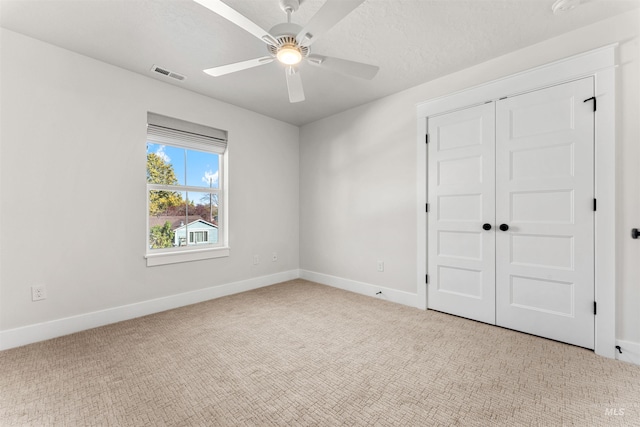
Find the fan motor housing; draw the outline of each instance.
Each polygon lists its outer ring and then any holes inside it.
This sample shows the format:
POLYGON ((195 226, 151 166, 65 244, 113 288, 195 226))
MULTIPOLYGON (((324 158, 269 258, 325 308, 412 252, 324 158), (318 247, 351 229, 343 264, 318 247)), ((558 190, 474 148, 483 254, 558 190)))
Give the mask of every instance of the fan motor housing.
POLYGON ((286 35, 294 37, 302 30, 301 26, 294 23, 282 23, 276 25, 270 29, 269 33, 276 38, 286 35))
POLYGON ((269 32, 278 42, 278 46, 267 45, 267 49, 272 56, 276 56, 277 53, 280 47, 287 45, 298 47, 303 58, 308 57, 310 48, 298 45, 296 38, 297 34, 302 30, 302 27, 293 23, 282 23, 274 26, 269 32))

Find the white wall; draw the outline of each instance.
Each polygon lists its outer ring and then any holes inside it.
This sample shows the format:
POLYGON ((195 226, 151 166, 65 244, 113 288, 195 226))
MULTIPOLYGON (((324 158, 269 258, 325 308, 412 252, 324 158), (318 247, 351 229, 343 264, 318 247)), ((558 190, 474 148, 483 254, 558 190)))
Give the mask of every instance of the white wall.
POLYGON ((640 227, 640 108, 640 77, 639 56, 640 12, 633 11, 595 24, 388 97, 302 127, 300 154, 300 239, 300 266, 302 270, 326 274, 373 285, 417 294, 417 286, 424 286, 424 277, 417 277, 416 252, 416 221, 426 213, 416 211, 416 104, 612 43, 619 42, 617 141, 618 156, 617 181, 618 258, 617 275, 617 334, 619 339, 640 343, 640 272, 637 266, 640 255, 640 241, 630 239, 630 228, 640 227), (385 260, 385 272, 376 272, 376 260, 385 260))
POLYGON ((67 51, 3 29, 1 58, 0 233, 0 332, 46 322, 240 281, 297 270, 299 264, 298 199, 299 128, 216 100, 67 51), (147 268, 144 257, 146 241, 146 193, 145 186, 147 110, 229 131, 230 240, 231 256, 224 258, 147 268), (48 299, 32 303, 30 285, 46 284, 48 299), (252 254, 259 254, 263 262, 252 266, 252 254), (279 261, 271 262, 271 253, 278 251, 279 261))
POLYGON ((424 281, 416 276, 416 221, 424 212, 416 212, 416 104, 614 42, 621 42, 618 75, 618 272, 617 295, 618 339, 640 344, 640 268, 640 242, 629 239, 630 228, 640 226, 640 143, 640 76, 638 40, 640 13, 636 10, 308 125, 302 129, 105 64, 5 30, 1 30, 0 181, 0 333, 52 321, 199 290, 222 288, 229 284, 301 269, 351 281, 364 290, 380 287, 410 297, 424 281), (148 268, 143 257, 145 244, 145 124, 147 110, 230 131, 230 258, 148 268), (30 285, 46 284, 49 298, 38 302, 30 301, 30 285), (263 263, 253 267, 252 254, 260 254, 263 263), (376 272, 377 260, 385 262, 385 272, 376 272), (277 264, 268 260, 274 250, 280 255, 277 264))

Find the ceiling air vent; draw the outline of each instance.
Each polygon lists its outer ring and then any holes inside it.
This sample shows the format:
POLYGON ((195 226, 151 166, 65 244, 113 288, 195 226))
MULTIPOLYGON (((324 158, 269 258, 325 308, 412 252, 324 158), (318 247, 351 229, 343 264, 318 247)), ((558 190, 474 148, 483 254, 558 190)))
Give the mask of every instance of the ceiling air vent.
POLYGON ((174 79, 179 80, 181 81, 186 79, 186 76, 173 72, 163 67, 158 66, 154 64, 150 71, 152 71, 174 79))

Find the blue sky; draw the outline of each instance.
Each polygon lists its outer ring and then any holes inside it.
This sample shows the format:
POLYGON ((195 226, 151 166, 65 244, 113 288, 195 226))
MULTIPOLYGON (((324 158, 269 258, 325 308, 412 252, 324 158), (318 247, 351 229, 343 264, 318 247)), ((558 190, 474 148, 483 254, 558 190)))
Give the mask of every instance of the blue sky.
POLYGON ((218 188, 219 182, 219 158, 217 154, 198 151, 156 144, 147 142, 147 152, 156 154, 161 157, 164 161, 172 165, 180 185, 198 186, 208 188, 211 179, 213 188, 218 188), (186 165, 187 171, 185 175, 185 155, 187 160, 186 165))

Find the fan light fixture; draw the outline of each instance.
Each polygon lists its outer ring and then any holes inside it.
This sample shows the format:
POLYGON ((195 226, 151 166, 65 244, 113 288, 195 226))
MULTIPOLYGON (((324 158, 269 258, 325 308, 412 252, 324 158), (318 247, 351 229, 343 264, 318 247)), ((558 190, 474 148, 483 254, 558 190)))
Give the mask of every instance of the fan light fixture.
POLYGON ((292 44, 285 44, 278 50, 276 55, 278 60, 282 63, 288 65, 295 65, 299 63, 302 59, 302 54, 299 48, 292 44))
POLYGON ((275 62, 281 63, 285 75, 290 103, 297 103, 305 100, 299 64, 305 59, 311 65, 351 76, 370 80, 377 74, 379 67, 363 63, 342 59, 310 54, 309 46, 366 0, 326 0, 304 27, 291 22, 291 15, 298 10, 300 3, 310 0, 279 0, 280 8, 287 16, 287 21, 273 26, 268 32, 248 18, 226 4, 225 0, 193 0, 202 6, 244 30, 266 44, 267 51, 265 56, 210 68, 203 70, 206 74, 217 77, 275 62))

